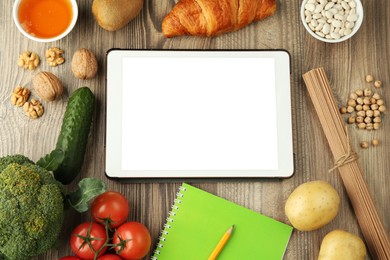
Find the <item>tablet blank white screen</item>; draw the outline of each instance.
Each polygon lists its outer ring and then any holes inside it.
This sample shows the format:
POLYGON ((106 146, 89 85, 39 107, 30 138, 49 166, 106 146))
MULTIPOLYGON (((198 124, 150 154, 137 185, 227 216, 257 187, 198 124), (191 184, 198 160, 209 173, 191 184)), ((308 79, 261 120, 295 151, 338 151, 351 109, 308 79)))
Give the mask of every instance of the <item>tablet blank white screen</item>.
POLYGON ((132 58, 123 59, 123 73, 122 156, 122 170, 278 170, 277 133, 275 83, 275 62, 273 58, 172 58, 168 57, 150 58, 132 58))

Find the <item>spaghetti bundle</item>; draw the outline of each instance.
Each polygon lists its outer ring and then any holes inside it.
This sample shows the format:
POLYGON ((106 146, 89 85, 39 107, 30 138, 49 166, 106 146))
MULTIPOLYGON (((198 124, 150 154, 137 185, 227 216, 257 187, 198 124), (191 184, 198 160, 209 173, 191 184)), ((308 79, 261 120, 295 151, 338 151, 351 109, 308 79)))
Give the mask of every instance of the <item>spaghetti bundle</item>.
POLYGON ((383 224, 379 216, 364 179, 362 170, 355 152, 351 148, 347 132, 341 117, 327 77, 323 68, 316 68, 304 74, 303 78, 325 134, 336 162, 342 180, 352 205, 367 246, 371 254, 374 259, 390 259, 390 241, 383 224))

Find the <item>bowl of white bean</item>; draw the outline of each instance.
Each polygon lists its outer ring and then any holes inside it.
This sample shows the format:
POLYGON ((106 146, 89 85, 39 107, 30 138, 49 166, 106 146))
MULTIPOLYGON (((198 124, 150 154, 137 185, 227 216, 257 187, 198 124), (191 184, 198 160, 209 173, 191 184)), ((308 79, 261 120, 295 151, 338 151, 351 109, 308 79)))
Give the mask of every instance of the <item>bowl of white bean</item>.
POLYGON ((331 43, 336 43, 344 41, 352 37, 359 29, 363 21, 363 8, 360 0, 303 0, 301 8, 301 17, 303 24, 306 29, 312 36, 321 41, 331 43))

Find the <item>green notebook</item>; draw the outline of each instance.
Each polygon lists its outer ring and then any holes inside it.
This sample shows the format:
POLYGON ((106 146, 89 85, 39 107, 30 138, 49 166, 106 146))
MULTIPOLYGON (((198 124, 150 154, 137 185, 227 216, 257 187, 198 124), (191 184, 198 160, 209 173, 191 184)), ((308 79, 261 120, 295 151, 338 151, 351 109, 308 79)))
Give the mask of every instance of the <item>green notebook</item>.
POLYGON ((221 198, 187 184, 183 183, 178 193, 173 206, 163 230, 152 260, 207 260, 223 235, 234 224, 234 230, 229 240, 218 257, 218 260, 257 259, 271 260, 282 259, 284 254, 293 229, 292 227, 221 198))

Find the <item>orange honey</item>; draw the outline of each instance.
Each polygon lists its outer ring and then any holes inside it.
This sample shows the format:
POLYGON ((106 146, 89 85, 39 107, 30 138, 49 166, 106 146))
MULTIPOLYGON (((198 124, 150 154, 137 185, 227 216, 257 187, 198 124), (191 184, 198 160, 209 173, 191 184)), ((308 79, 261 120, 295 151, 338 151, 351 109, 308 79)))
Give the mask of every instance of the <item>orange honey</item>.
POLYGON ((59 35, 66 31, 72 21, 73 15, 72 6, 69 0, 22 0, 19 7, 18 16, 20 23, 25 31, 34 36, 41 38, 51 38, 59 35))

